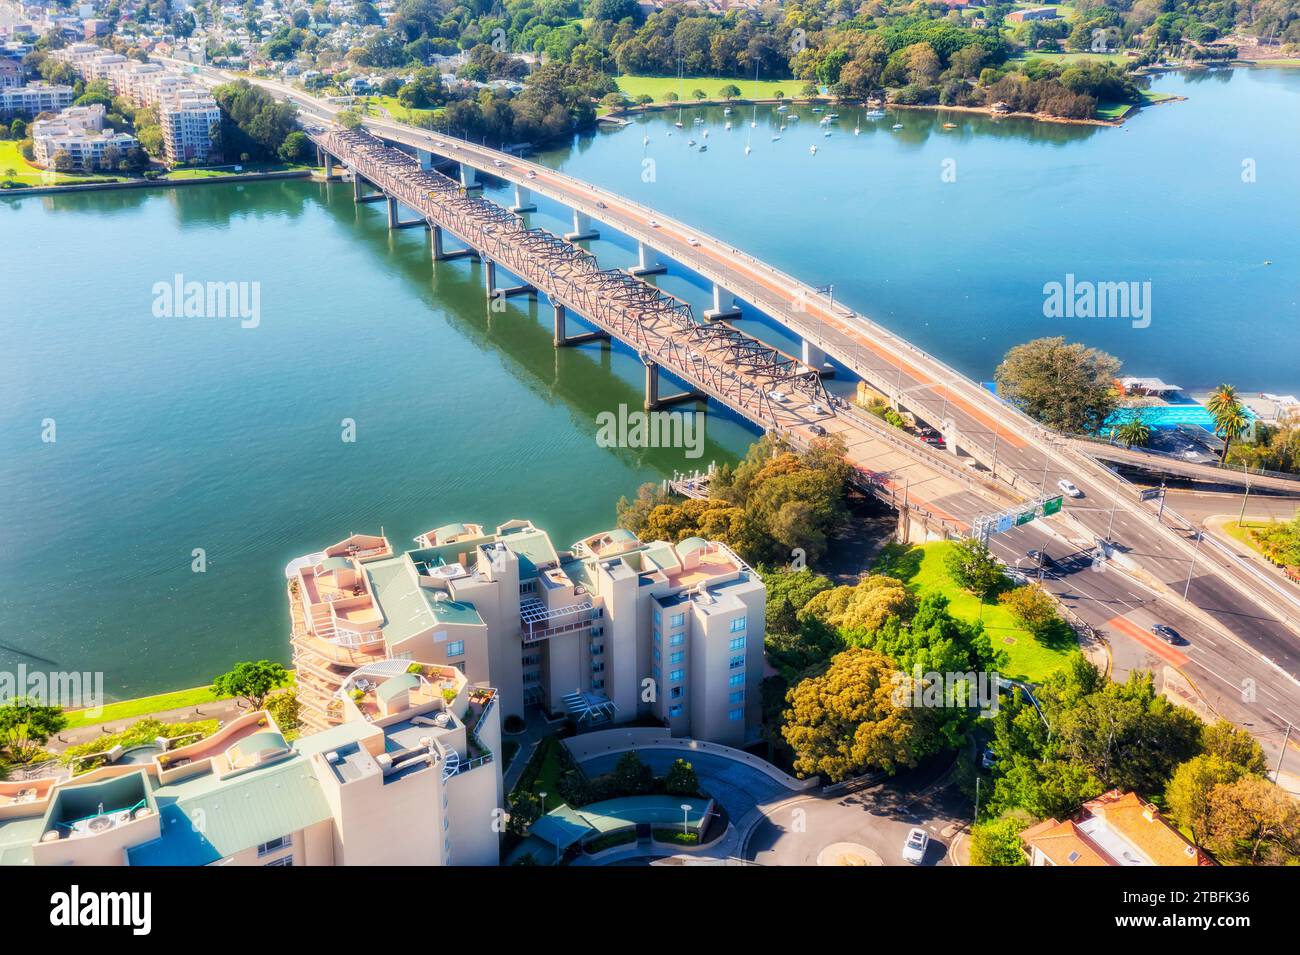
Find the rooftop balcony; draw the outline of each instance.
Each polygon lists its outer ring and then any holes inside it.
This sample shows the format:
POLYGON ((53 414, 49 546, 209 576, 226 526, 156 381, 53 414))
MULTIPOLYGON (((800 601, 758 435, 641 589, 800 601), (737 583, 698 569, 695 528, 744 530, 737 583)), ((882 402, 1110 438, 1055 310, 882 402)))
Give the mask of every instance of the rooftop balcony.
POLYGON ((561 634, 587 628, 601 615, 601 611, 595 607, 589 597, 583 597, 577 603, 560 607, 549 608, 537 597, 528 597, 521 601, 520 609, 521 631, 524 643, 529 644, 561 634))

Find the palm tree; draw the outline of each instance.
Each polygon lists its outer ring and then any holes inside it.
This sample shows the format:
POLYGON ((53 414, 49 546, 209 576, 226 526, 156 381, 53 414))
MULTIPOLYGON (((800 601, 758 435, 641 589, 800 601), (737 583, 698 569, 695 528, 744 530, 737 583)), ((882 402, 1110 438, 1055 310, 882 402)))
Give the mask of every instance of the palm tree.
POLYGON ((1136 416, 1124 422, 1114 429, 1113 436, 1126 448, 1130 448, 1136 445, 1144 448, 1148 443, 1151 433, 1150 426, 1140 417, 1136 416))
POLYGON ((1224 446, 1221 457, 1221 464, 1225 461, 1231 442, 1238 439, 1249 429, 1249 420, 1241 403, 1237 398, 1234 386, 1222 383, 1209 397, 1206 402, 1206 407, 1214 419, 1215 433, 1224 439, 1224 446))
POLYGON ((1230 408, 1239 409, 1240 404, 1236 396, 1236 391, 1234 386, 1225 383, 1221 385, 1211 393, 1206 402, 1206 408, 1217 421, 1221 414, 1230 408))
POLYGON ((1249 429, 1250 421, 1241 405, 1237 404, 1234 408, 1225 409, 1216 419, 1216 433, 1224 439, 1224 446, 1221 456, 1221 464, 1225 462, 1231 442, 1238 439, 1249 429))

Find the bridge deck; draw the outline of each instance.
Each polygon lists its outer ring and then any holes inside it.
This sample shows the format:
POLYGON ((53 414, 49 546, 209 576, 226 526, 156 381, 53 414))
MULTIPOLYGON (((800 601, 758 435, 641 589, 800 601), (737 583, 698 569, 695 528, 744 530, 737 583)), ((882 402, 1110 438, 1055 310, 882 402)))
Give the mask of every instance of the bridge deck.
POLYGON ((979 486, 940 454, 910 440, 875 418, 833 408, 815 371, 726 323, 696 322, 689 305, 622 271, 601 269, 593 255, 545 230, 528 228, 523 219, 491 202, 468 194, 457 182, 435 171, 422 169, 418 161, 366 132, 334 130, 311 134, 314 142, 371 184, 455 236, 485 257, 545 293, 552 303, 564 306, 636 351, 646 365, 656 365, 766 430, 780 432, 802 447, 816 439, 810 426, 818 425, 843 438, 861 483, 884 499, 913 512, 953 534, 968 530, 970 517, 991 507, 979 486))

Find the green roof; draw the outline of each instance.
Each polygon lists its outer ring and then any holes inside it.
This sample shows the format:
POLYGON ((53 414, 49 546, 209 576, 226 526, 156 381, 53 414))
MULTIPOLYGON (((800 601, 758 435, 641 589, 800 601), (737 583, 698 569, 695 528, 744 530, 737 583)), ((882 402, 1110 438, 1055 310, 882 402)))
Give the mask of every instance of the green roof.
POLYGON ((0 819, 0 866, 33 864, 31 846, 38 841, 44 830, 44 820, 40 815, 8 819, 0 819))
POLYGON ((370 723, 362 721, 352 721, 301 737, 294 742, 293 748, 305 757, 334 750, 349 743, 358 742, 374 730, 370 723))
POLYGON ((367 564, 366 570, 385 619, 382 631, 387 645, 391 647, 433 626, 436 622, 426 603, 413 565, 406 554, 367 564))
POLYGON ((439 624, 484 625, 481 616, 473 605, 467 602, 444 599, 440 600, 435 596, 435 592, 425 589, 425 599, 430 609, 439 624))
POLYGON ((517 555, 521 563, 520 574, 521 580, 536 573, 536 569, 544 565, 558 563, 558 556, 550 540, 549 535, 541 530, 522 528, 503 533, 498 539, 517 555))
POLYGON ((331 817, 331 811, 307 758, 298 757, 223 781, 208 774, 155 789, 154 796, 159 808, 163 836, 155 841, 127 850, 131 865, 204 865, 297 831, 331 817))

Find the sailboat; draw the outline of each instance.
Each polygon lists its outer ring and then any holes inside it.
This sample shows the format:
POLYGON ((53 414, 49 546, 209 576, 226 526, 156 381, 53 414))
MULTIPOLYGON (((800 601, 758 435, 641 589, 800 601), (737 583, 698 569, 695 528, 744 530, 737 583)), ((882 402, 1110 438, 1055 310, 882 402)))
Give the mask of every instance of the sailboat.
POLYGON ((817 146, 814 144, 810 146, 810 154, 815 156, 817 152, 817 146))
POLYGON ((679 56, 679 89, 678 93, 679 111, 678 118, 674 125, 679 129, 684 128, 682 117, 681 97, 684 89, 683 62, 679 56))

